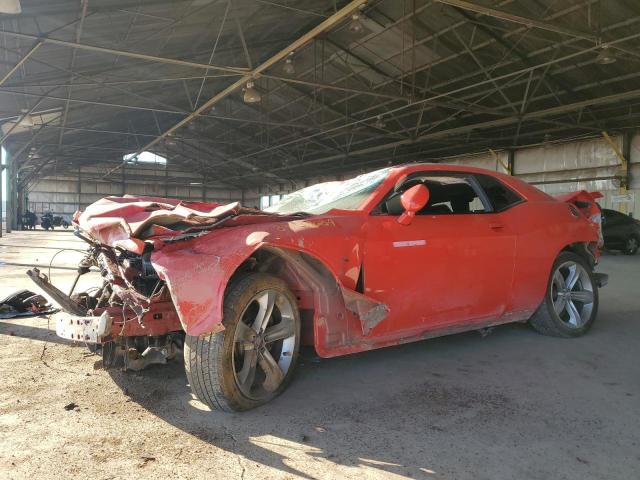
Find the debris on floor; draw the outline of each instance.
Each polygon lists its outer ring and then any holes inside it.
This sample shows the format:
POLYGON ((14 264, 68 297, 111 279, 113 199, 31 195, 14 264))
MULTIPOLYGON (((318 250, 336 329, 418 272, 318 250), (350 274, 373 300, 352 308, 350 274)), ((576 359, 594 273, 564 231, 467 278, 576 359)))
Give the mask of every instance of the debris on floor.
POLYGON ((12 294, 0 302, 0 319, 8 319, 18 317, 34 316, 53 313, 57 311, 43 296, 28 290, 21 290, 12 294))
POLYGON ((64 409, 68 411, 79 409, 79 406, 74 402, 72 402, 64 406, 64 409))

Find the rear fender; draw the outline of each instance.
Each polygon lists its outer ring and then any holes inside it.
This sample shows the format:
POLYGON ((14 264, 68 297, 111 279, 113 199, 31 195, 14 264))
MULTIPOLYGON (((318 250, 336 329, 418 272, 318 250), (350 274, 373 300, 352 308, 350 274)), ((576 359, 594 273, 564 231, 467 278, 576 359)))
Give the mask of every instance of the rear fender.
POLYGON ((559 200, 572 205, 597 228, 598 234, 597 250, 596 257, 600 254, 599 250, 603 247, 604 243, 602 228, 602 218, 601 209, 596 200, 603 197, 602 193, 596 191, 592 192, 582 190, 574 192, 558 195, 555 197, 559 200))

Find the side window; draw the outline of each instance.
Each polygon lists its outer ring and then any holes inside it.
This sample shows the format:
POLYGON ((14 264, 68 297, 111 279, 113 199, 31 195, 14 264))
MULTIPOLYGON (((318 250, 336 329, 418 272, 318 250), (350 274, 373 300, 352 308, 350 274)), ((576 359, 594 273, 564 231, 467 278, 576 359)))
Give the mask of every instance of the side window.
POLYGON ((507 209, 521 202, 522 198, 497 179, 489 175, 477 174, 475 176, 478 182, 483 189, 488 199, 491 203, 494 211, 499 212, 507 209))
POLYGON ((467 214, 488 212, 490 208, 480 197, 477 190, 469 177, 462 174, 443 172, 421 172, 410 175, 395 191, 391 192, 379 207, 380 212, 398 216, 404 212, 400 200, 401 194, 409 188, 418 184, 424 184, 430 191, 428 204, 416 214, 418 215, 467 214))

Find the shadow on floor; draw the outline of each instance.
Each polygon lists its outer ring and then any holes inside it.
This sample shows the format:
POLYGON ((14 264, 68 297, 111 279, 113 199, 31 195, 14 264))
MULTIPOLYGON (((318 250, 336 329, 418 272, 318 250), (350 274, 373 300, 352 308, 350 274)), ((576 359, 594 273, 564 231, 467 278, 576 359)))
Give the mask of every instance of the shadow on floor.
MULTIPOLYGON (((10 320, 2 320, 0 323, 0 335, 12 336, 45 342, 69 345, 71 345, 75 342, 58 337, 55 331, 48 328, 31 326, 14 323, 10 320)), ((20 320, 28 317, 19 317, 14 320, 20 320)), ((38 317, 42 319, 47 317, 38 317)))
POLYGON ((438 455, 425 447, 425 439, 446 434, 452 421, 464 428, 465 423, 479 419, 510 427, 504 423, 519 410, 510 397, 489 388, 460 385, 459 380, 488 370, 489 377, 501 375, 500 361, 486 363, 480 370, 475 364, 474 346, 491 342, 491 337, 535 335, 521 324, 501 327, 502 334, 483 339, 473 332, 339 358, 318 361, 313 351, 305 351, 292 385, 279 397, 263 407, 246 412, 232 414, 204 409, 191 394, 181 362, 151 368, 139 373, 109 371, 113 380, 132 400, 161 419, 207 443, 241 456, 249 461, 265 465, 305 478, 313 478, 289 464, 286 449, 305 450, 310 457, 349 467, 362 466, 410 478, 423 478, 436 468, 430 464, 438 455), (452 382, 434 366, 447 357, 459 378, 452 382))

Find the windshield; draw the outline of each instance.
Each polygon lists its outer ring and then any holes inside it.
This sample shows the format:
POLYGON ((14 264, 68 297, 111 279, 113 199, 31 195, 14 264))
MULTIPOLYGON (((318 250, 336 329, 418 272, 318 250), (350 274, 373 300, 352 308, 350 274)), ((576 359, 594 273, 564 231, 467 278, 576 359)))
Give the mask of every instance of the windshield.
POLYGON ((264 210, 268 212, 287 214, 302 212, 317 214, 321 214, 333 209, 356 210, 361 207, 370 194, 384 181, 389 172, 389 168, 379 170, 361 175, 348 180, 327 182, 314 185, 305 188, 284 196, 278 204, 264 210))

